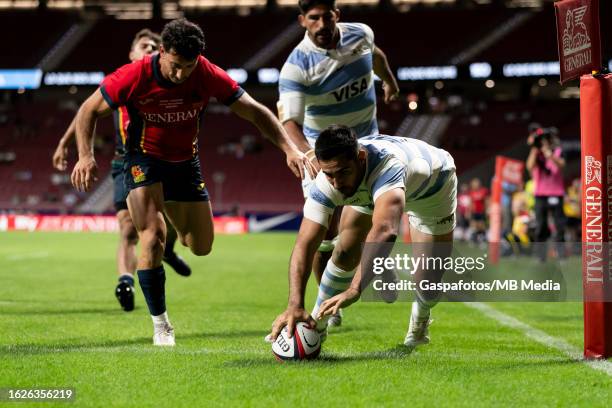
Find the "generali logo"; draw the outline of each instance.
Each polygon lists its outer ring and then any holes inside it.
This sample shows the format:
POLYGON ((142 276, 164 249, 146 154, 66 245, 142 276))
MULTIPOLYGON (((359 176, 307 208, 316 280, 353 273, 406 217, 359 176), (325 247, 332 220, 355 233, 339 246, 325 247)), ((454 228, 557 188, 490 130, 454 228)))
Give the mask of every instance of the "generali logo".
POLYGON ((583 196, 583 237, 585 244, 584 248, 583 269, 587 284, 601 284, 603 281, 604 261, 603 230, 603 212, 604 198, 602 193, 601 176, 601 162, 597 160, 592 156, 585 156, 585 170, 584 174, 585 182, 583 196))
POLYGON ((597 183, 602 184, 601 171, 601 162, 597 160, 592 156, 585 156, 585 185, 590 185, 593 181, 597 181, 597 183))
POLYGON ((563 29, 562 43, 564 60, 563 58, 564 67, 566 71, 573 71, 592 63, 591 39, 590 39, 587 28, 583 20, 588 10, 588 6, 584 5, 576 8, 570 8, 566 11, 565 20, 565 26, 563 29))
POLYGON ((585 15, 589 6, 585 5, 574 9, 569 9, 566 14, 565 21, 565 28, 563 32, 563 55, 566 56, 576 53, 591 47, 591 41, 588 35, 587 28, 583 21, 585 15))
POLYGON ((562 83, 586 74, 601 70, 602 66, 601 47, 601 39, 599 19, 599 0, 562 0, 554 2, 557 26, 558 51, 560 62, 560 75, 562 83))

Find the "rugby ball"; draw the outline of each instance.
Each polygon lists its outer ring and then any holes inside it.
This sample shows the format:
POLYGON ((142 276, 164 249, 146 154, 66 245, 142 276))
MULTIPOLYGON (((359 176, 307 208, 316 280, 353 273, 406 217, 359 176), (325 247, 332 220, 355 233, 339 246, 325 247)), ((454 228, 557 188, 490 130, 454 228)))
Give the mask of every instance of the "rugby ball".
POLYGON ((315 330, 309 328, 307 324, 303 322, 299 322, 295 328, 292 338, 287 338, 287 327, 284 327, 274 343, 272 345, 272 352, 279 361, 313 359, 319 355, 321 348, 321 341, 319 333, 315 330))

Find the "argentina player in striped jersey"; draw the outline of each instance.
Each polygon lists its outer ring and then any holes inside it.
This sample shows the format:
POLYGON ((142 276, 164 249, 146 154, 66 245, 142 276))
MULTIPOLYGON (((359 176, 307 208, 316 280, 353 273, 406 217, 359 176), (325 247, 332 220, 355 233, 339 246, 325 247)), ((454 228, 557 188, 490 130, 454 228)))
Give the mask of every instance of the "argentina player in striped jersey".
MULTIPOLYGON (((305 321, 317 327, 322 336, 326 336, 327 319, 341 308, 348 306, 359 299, 362 280, 360 264, 361 247, 362 243, 377 243, 394 242, 398 235, 402 212, 409 214, 411 241, 423 256, 450 257, 455 221, 457 183, 454 160, 449 153, 416 139, 376 135, 367 136, 358 140, 354 132, 348 127, 333 125, 322 132, 315 145, 315 153, 321 168, 304 206, 304 218, 291 256, 289 272, 289 300, 287 310, 275 319, 270 337, 273 341, 284 326, 288 325, 288 333, 293 333, 296 322, 305 321), (325 235, 335 207, 345 205, 340 228, 342 238, 332 256, 332 260, 325 269, 319 289, 316 305, 311 314, 304 311, 304 295, 314 253, 325 235)), ((404 343, 410 349, 429 342, 430 309, 438 302, 440 291, 418 291, 412 306, 409 328, 404 343)), ((415 284, 424 279, 433 283, 441 281, 444 270, 420 270, 414 274, 415 284)), ((362 263, 370 264, 366 258, 371 255, 365 255, 362 263)))
MULTIPOLYGON (((300 150, 308 155, 316 166, 312 149, 320 132, 330 125, 338 123, 351 127, 358 137, 378 133, 376 117, 376 97, 373 73, 382 79, 385 103, 397 98, 399 90, 396 80, 392 73, 385 55, 374 43, 374 34, 371 28, 362 23, 340 23, 340 10, 336 8, 335 0, 300 0, 298 4, 300 9, 299 24, 306 29, 305 37, 290 54, 280 73, 278 110, 280 119, 290 137, 300 150)), ((327 235, 315 257, 314 265, 315 275, 319 282, 333 249, 340 216, 340 208, 330 225, 327 235)), ((302 183, 305 198, 313 180, 307 176, 302 183)), ((341 313, 330 320, 330 325, 341 325, 341 313)))

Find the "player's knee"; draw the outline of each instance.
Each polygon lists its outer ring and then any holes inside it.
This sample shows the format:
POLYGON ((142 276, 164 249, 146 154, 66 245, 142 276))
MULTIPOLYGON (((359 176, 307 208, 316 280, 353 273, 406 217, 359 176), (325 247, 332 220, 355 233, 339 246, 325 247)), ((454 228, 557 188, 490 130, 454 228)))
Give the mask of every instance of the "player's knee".
POLYGON ((205 256, 211 253, 212 249, 212 243, 208 244, 201 244, 190 248, 192 253, 197 256, 205 256))
POLYGON ((142 249, 151 253, 155 255, 159 255, 163 253, 165 244, 165 236, 164 229, 160 226, 156 226, 151 228, 144 230, 141 235, 140 242, 142 249))
POLYGON ((136 229, 131 220, 127 221, 120 222, 120 237, 121 241, 125 243, 125 244, 136 245, 138 241, 138 234, 136 229))
POLYGON ((358 252, 343 248, 340 246, 336 246, 332 255, 332 262, 339 267, 345 270, 350 270, 355 268, 359 262, 359 254, 358 252))

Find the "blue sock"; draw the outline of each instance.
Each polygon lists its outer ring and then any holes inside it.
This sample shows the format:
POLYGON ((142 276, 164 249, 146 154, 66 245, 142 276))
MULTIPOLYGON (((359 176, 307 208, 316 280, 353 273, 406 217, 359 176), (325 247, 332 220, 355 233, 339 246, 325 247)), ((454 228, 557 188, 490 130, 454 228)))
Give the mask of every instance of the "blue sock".
MULTIPOLYGON (((311 314, 316 321, 320 305, 326 300, 346 290, 350 285, 356 270, 346 271, 341 269, 333 263, 332 259, 330 259, 327 264, 321 279, 318 292, 316 303, 311 314)), ((321 329, 327 326, 327 321, 329 320, 329 316, 325 316, 319 321, 317 321, 317 328, 321 329)))
POLYGON ((137 271, 140 285, 151 315, 154 316, 158 316, 166 312, 165 295, 165 272, 163 266, 156 267, 158 268, 137 271))
POLYGON ((120 282, 125 281, 131 286, 134 286, 134 276, 125 274, 118 277, 120 278, 118 279, 120 282))

